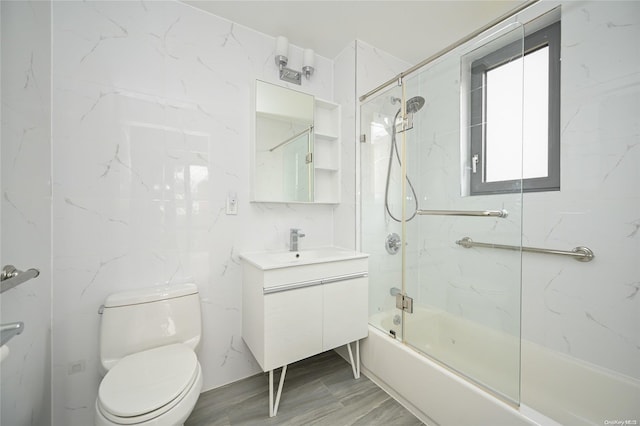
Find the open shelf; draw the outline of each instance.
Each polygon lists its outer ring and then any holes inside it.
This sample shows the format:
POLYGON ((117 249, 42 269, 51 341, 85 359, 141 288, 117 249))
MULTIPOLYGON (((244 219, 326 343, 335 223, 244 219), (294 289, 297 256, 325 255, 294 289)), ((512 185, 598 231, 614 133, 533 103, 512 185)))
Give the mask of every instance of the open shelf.
POLYGON ((314 134, 314 168, 315 172, 314 183, 315 191, 314 202, 321 203, 340 203, 340 134, 341 130, 340 115, 340 105, 325 100, 315 99, 314 134))

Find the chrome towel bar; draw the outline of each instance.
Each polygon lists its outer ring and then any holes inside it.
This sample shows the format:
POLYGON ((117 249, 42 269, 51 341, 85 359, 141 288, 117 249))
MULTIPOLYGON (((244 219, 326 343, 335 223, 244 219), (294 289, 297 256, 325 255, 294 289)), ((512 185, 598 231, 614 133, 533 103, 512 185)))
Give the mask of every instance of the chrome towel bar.
POLYGON ((417 215, 459 216, 469 216, 492 217, 498 217, 503 218, 507 217, 508 213, 506 210, 495 210, 473 211, 449 210, 422 210, 421 209, 417 210, 417 215))
POLYGON ((455 242, 465 248, 480 247, 513 250, 521 250, 525 252, 530 252, 546 254, 554 254, 558 255, 569 256, 578 261, 585 262, 592 261, 595 255, 592 250, 587 247, 581 246, 575 247, 572 251, 568 251, 549 249, 520 246, 476 242, 467 236, 455 242))
POLYGON ((40 274, 39 270, 33 268, 23 272, 19 270, 13 265, 6 265, 0 273, 0 294, 29 280, 36 277, 40 274))

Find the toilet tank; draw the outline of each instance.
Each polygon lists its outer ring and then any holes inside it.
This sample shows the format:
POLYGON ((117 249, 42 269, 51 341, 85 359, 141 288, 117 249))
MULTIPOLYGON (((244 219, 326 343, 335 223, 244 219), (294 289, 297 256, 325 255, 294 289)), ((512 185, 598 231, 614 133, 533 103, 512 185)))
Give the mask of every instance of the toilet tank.
POLYGON ((195 350, 199 345, 201 334, 201 316, 199 296, 197 286, 192 283, 155 287, 112 294, 105 299, 100 328, 100 356, 102 368, 107 371, 123 357, 144 350, 175 343, 184 343, 195 350))

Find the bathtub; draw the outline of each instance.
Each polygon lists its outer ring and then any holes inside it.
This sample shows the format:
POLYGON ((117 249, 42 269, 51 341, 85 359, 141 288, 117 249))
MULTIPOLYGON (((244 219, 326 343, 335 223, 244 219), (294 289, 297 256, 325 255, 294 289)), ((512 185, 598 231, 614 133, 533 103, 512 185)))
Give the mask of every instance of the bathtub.
MULTIPOLYGON (((361 361, 363 373, 376 383, 428 425, 490 425, 494 426, 541 425, 545 426, 603 424, 607 421, 620 420, 632 420, 639 424, 640 382, 602 369, 527 341, 522 342, 522 404, 508 403, 506 399, 486 390, 392 337, 386 330, 400 328, 393 325, 393 317, 394 313, 378 313, 370 319, 369 336, 361 342, 361 361)), ((417 305, 407 320, 420 322, 426 335, 431 333, 429 353, 451 355, 452 348, 446 343, 455 340, 458 352, 465 354, 465 344, 474 348, 473 357, 465 357, 476 360, 469 367, 485 375, 513 380, 514 368, 519 368, 518 363, 501 356, 500 351, 489 352, 494 348, 507 348, 506 353, 517 347, 518 339, 447 313, 417 305), (477 339, 488 342, 486 353, 478 353, 477 339), (433 339, 433 333, 438 333, 445 338, 433 339)), ((420 335, 408 336, 413 341, 419 341, 420 335)), ((418 328, 407 327, 409 334, 418 328)))

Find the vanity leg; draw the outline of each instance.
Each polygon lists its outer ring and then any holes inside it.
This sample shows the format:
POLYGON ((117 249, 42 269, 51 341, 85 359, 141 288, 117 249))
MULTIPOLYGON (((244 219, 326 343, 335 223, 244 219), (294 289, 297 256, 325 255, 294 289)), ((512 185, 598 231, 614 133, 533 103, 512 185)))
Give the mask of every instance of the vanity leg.
POLYGON ((357 340, 356 343, 356 354, 357 372, 357 378, 360 378, 360 355, 359 340, 357 340))
POLYGON ((269 373, 269 417, 273 417, 274 416, 273 409, 273 370, 270 370, 269 373))
POLYGON ((346 345, 348 349, 350 361, 352 368, 354 379, 358 379, 360 376, 360 361, 359 340, 356 340, 356 359, 354 363, 354 359, 353 354, 351 347, 351 343, 347 343, 346 345))
POLYGON ((275 404, 273 401, 273 370, 269 370, 269 417, 273 417, 277 415, 280 400, 287 368, 287 364, 282 367, 280 378, 276 395, 275 404))

